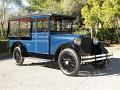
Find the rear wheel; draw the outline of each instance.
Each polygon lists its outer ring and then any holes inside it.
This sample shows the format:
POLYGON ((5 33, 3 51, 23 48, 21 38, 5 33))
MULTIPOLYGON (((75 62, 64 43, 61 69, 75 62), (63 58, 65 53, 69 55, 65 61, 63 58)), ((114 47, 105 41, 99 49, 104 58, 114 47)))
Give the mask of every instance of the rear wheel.
POLYGON ((13 53, 13 58, 15 61, 17 66, 18 65, 22 65, 24 61, 24 58, 22 54, 22 50, 21 50, 20 46, 18 46, 14 48, 13 53))
POLYGON ((77 53, 72 49, 71 48, 67 48, 67 49, 62 50, 60 54, 59 53, 58 63, 59 67, 63 73, 70 76, 75 75, 77 75, 79 70, 80 64, 80 60, 77 53))

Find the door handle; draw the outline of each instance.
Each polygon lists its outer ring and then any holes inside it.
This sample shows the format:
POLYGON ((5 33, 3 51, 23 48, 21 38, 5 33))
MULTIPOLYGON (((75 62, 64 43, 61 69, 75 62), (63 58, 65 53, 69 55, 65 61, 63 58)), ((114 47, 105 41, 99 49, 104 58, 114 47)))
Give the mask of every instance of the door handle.
POLYGON ((35 35, 34 34, 33 38, 37 38, 39 36, 35 35))
POLYGON ((35 37, 38 37, 36 34, 35 37))

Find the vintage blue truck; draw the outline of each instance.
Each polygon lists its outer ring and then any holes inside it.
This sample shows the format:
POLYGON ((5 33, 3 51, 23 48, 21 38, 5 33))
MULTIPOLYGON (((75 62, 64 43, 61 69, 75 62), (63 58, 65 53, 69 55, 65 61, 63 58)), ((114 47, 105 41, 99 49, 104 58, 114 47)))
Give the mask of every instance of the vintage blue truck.
POLYGON ((93 39, 85 35, 82 35, 72 34, 73 26, 73 22, 75 18, 75 17, 65 15, 55 14, 39 14, 35 15, 32 15, 21 17, 10 18, 9 21, 8 25, 8 29, 9 47, 10 48, 13 55, 13 59, 15 60, 17 65, 22 65, 24 61, 24 57, 30 56, 32 54, 37 54, 42 57, 43 56, 49 58, 58 62, 58 65, 62 72, 67 75, 77 75, 78 72, 81 64, 85 64, 88 63, 92 64, 93 67, 99 69, 104 68, 107 62, 110 58, 111 54, 109 54, 107 50, 104 48, 103 44, 96 39, 95 38, 93 39))

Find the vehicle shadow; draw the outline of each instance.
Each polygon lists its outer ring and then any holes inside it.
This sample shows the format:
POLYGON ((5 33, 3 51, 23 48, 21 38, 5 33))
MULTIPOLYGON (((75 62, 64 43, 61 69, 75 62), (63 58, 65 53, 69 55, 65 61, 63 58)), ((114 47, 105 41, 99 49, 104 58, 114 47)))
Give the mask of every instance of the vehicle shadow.
POLYGON ((91 65, 84 66, 86 65, 83 66, 82 65, 78 74, 78 76, 84 77, 88 77, 101 76, 111 75, 118 76, 120 75, 120 58, 112 58, 110 62, 106 67, 106 68, 98 70, 94 69, 91 65))
MULTIPOLYGON (((106 66, 106 68, 99 70, 94 69, 91 65, 81 65, 80 70, 77 76, 75 77, 88 77, 101 76, 112 75, 119 76, 120 74, 120 58, 112 58, 112 59, 109 64, 109 65, 106 66)), ((39 65, 43 67, 54 69, 59 70, 57 63, 57 62, 52 61, 48 61, 46 62, 41 62, 35 63, 25 64, 22 66, 39 66, 39 65)))
POLYGON ((0 57, 0 61, 2 61, 12 59, 12 56, 10 55, 6 55, 8 56, 4 56, 0 57))
POLYGON ((22 66, 40 66, 53 69, 59 70, 59 68, 57 62, 53 61, 48 61, 46 62, 40 62, 27 64, 23 64, 22 66))

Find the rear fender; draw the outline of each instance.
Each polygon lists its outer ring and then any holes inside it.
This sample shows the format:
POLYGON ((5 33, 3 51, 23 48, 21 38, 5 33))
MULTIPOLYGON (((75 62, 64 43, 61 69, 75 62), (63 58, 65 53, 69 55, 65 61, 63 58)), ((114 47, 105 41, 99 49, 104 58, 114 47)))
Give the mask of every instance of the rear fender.
POLYGON ((22 50, 22 54, 25 56, 27 56, 27 50, 24 44, 25 43, 23 43, 19 41, 15 42, 14 42, 11 48, 11 53, 12 53, 15 47, 20 46, 21 50, 22 50))

